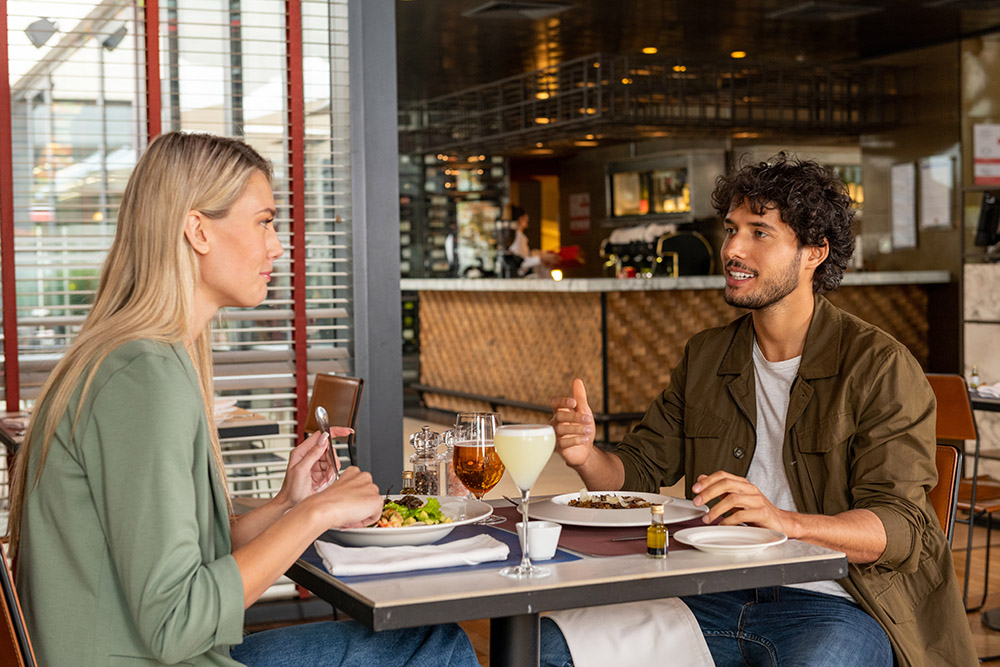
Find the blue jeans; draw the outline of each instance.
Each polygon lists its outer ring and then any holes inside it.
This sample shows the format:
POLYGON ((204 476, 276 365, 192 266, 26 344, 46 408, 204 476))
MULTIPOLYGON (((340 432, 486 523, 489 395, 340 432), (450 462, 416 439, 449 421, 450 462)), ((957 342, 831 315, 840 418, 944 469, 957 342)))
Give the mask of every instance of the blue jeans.
POLYGON ((850 599, 789 587, 770 587, 681 598, 697 618, 717 667, 743 666, 768 667, 780 665, 784 667, 892 667, 895 658, 888 637, 877 621, 850 599))
POLYGON ((480 667, 475 652, 466 634, 455 624, 419 627, 410 629, 373 632, 353 621, 311 623, 263 631, 246 636, 241 644, 232 647, 231 655, 233 659, 250 667, 370 667, 376 665, 380 667, 480 667))
MULTIPOLYGON (((779 664, 783 667, 892 667, 894 659, 888 636, 877 622, 852 601, 844 598, 787 587, 771 587, 682 598, 697 618, 717 667, 771 667, 779 664)), ((541 627, 542 667, 572 667, 573 663, 568 647, 557 624, 544 618, 541 627)), ((612 632, 613 628, 594 630, 612 632)))

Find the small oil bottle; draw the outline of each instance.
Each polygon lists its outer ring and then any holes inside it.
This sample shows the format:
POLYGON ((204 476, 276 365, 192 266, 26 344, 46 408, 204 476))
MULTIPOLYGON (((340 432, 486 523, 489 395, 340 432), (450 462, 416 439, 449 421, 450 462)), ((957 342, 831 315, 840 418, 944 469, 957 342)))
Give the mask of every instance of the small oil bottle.
POLYGON ((977 389, 981 382, 978 370, 978 366, 974 365, 971 372, 971 376, 969 380, 969 388, 974 390, 977 389))
POLYGON ((653 504, 650 506, 651 512, 651 523, 647 531, 647 555, 652 558, 667 558, 668 554, 668 531, 664 523, 664 508, 663 504, 653 504))
POLYGON ((417 490, 414 481, 414 472, 411 470, 404 470, 402 473, 402 488, 400 493, 403 495, 417 495, 417 490))

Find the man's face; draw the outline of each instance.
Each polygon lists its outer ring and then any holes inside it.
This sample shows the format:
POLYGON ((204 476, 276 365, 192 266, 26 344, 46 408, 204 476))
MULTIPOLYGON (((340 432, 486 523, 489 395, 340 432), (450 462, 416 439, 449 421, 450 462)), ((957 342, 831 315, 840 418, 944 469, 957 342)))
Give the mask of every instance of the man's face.
POLYGON ((766 309, 779 303, 802 285, 811 292, 812 271, 804 270, 803 251, 792 228, 781 220, 778 209, 767 208, 762 215, 754 214, 744 202, 730 209, 724 222, 726 234, 721 253, 726 276, 725 299, 729 305, 754 310, 766 309))

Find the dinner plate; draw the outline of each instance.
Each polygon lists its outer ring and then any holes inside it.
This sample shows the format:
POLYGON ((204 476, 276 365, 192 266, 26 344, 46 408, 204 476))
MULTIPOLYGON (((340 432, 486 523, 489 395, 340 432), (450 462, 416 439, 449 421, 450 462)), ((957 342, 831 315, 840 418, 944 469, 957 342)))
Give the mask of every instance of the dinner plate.
MULTIPOLYGON (((419 545, 433 543, 447 536, 455 527, 472 523, 487 517, 493 512, 492 507, 487 503, 471 498, 467 499, 448 496, 417 496, 425 501, 430 497, 438 497, 444 515, 452 519, 450 523, 431 525, 424 524, 392 528, 373 528, 329 529, 321 536, 321 540, 336 542, 346 546, 385 546, 419 545)), ((390 499, 397 500, 403 496, 393 494, 390 499)))
MULTIPOLYGON (((628 527, 649 526, 651 517, 649 508, 623 509, 593 509, 568 506, 569 501, 579 499, 579 493, 569 493, 542 500, 530 502, 529 513, 531 518, 551 521, 562 524, 595 527, 628 527)), ((689 500, 660 494, 626 491, 590 491, 589 495, 617 495, 638 497, 653 503, 664 503, 664 523, 669 524, 688 520, 699 517, 708 510, 703 507, 695 507, 689 500)))
POLYGON ((775 530, 748 526, 706 526, 678 530, 673 536, 677 541, 708 553, 727 554, 744 554, 756 552, 772 546, 779 545, 787 540, 787 536, 775 530))

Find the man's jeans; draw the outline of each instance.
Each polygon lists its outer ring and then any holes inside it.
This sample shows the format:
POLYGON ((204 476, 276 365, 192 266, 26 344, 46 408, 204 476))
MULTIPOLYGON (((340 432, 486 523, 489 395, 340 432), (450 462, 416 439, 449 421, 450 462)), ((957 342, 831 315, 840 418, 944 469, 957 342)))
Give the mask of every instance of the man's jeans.
MULTIPOLYGON (((894 659, 889 639, 877 621, 849 599, 787 587, 771 587, 682 598, 697 619, 717 667, 794 667, 892 667, 894 659)), ((572 667, 569 650, 559 651, 565 644, 557 625, 551 622, 542 624, 542 667, 572 667)), ((594 629, 598 631, 614 632, 613 627, 594 629)))
POLYGON ((278 628, 247 635, 242 643, 232 648, 231 658, 250 667, 298 667, 318 665, 337 667, 478 667, 479 663, 474 650, 467 636, 458 626, 453 624, 387 631, 375 633, 352 621, 342 622, 324 622, 278 628))

